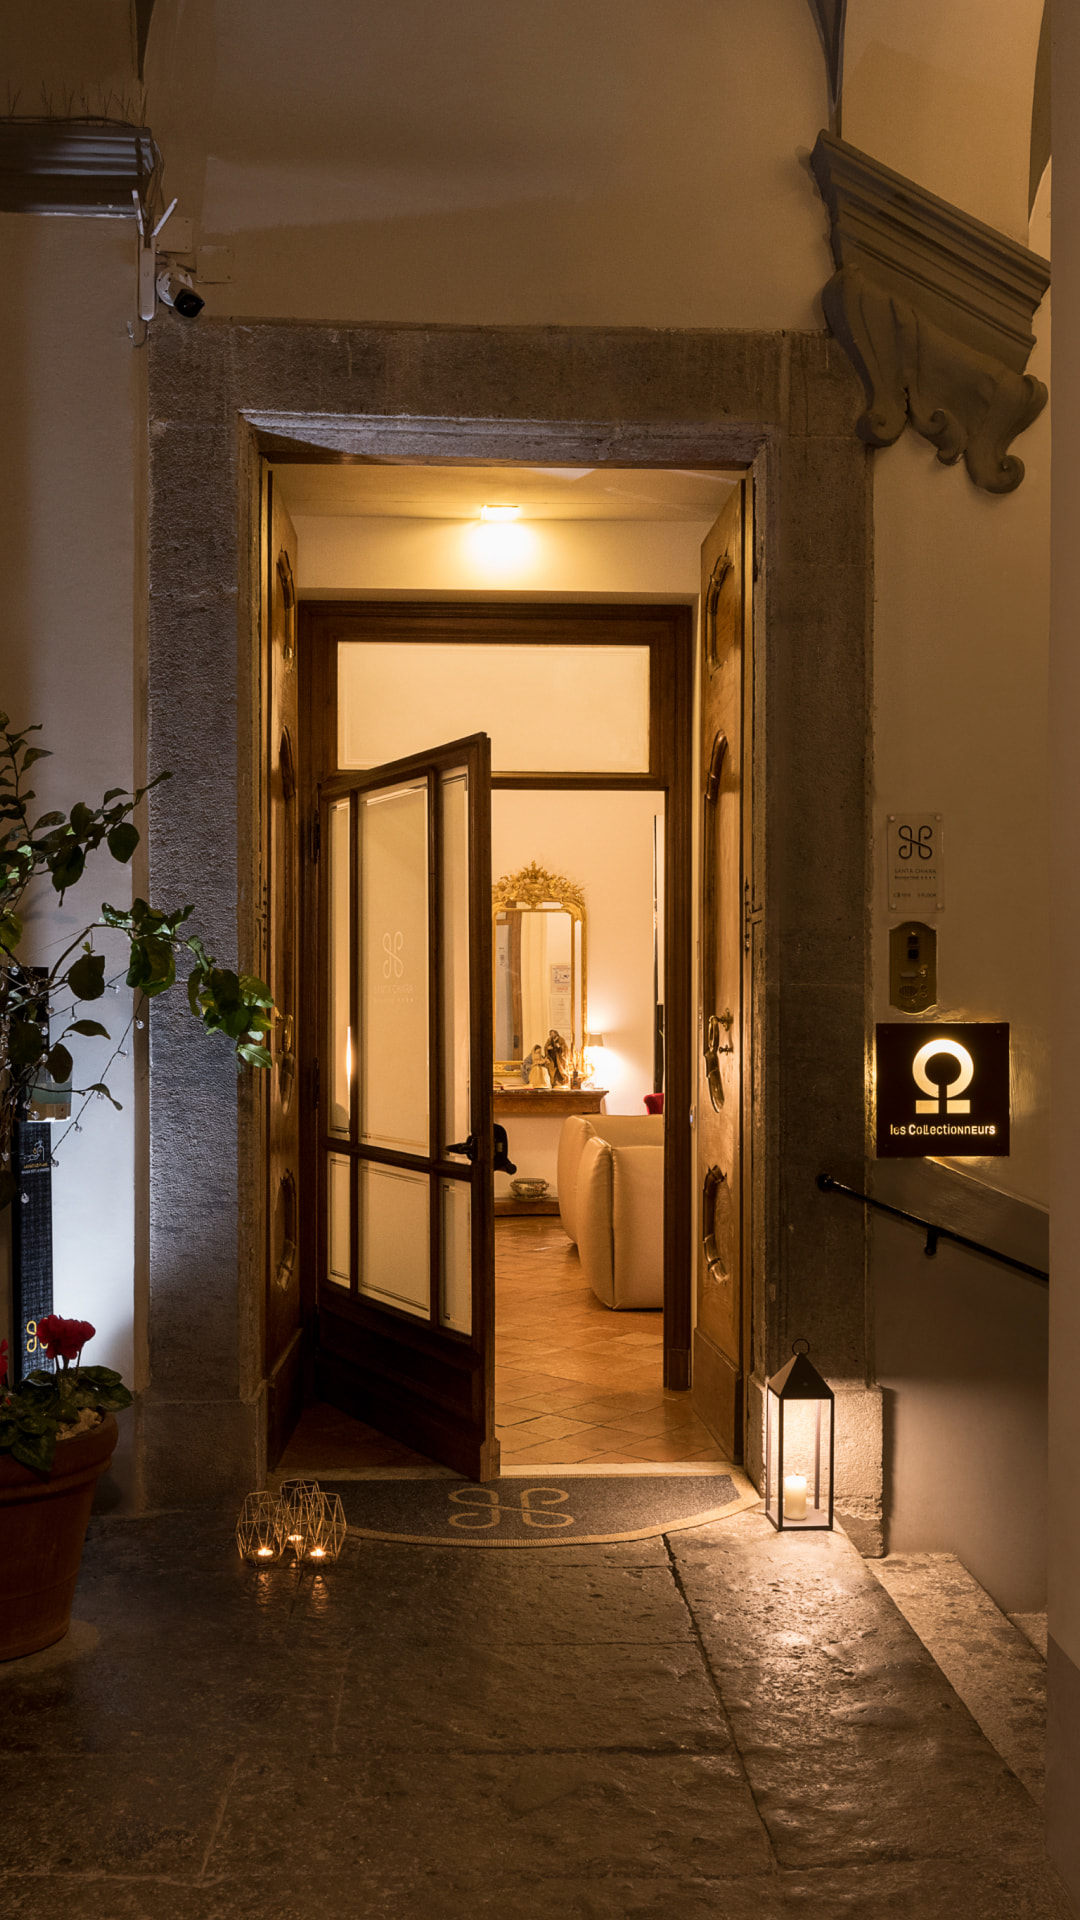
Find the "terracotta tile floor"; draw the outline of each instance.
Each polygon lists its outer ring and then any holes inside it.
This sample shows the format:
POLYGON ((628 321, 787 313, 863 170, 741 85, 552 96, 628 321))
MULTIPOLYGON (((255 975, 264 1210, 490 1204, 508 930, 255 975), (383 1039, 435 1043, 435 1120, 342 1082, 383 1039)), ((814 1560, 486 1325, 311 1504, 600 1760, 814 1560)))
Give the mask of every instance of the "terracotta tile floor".
MULTIPOLYGON (((556 1219, 546 1216, 499 1220, 496 1229, 496 1428, 501 1444, 503 1466, 687 1462, 716 1463, 726 1458, 690 1407, 688 1394, 663 1391, 661 1312, 612 1312, 598 1301, 583 1280, 579 1259, 556 1219)), ((328 1406, 317 1402, 305 1410, 272 1479, 298 1474, 431 1466, 425 1456, 328 1406)))
POLYGON ((496 1227, 496 1424, 504 1465, 596 1463, 720 1462, 725 1457, 690 1407, 688 1394, 665 1392, 662 1383, 662 1314, 658 1311, 612 1311, 597 1300, 583 1279, 578 1255, 555 1219, 546 1216, 499 1220, 496 1227))

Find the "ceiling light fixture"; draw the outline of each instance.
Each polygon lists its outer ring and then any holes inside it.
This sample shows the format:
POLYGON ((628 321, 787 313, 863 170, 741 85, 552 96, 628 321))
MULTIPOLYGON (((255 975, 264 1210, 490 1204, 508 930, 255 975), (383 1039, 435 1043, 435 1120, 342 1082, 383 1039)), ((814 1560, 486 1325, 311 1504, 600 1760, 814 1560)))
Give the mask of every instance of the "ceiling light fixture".
POLYGON ((480 510, 480 517, 482 522, 511 522, 518 518, 521 510, 519 505, 513 504, 485 503, 480 510))

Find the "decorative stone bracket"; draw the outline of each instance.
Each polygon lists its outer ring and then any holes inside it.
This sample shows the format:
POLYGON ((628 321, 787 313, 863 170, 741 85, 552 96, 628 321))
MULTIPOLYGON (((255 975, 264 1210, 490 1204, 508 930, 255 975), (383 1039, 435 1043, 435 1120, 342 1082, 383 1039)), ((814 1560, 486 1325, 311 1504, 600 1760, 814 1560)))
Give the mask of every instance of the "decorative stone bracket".
POLYGON ((828 323, 861 377, 868 402, 856 430, 872 447, 891 445, 908 422, 937 448, 939 460, 950 465, 962 457, 974 484, 996 494, 1014 491, 1024 476, 1024 463, 1008 451, 1011 441, 1035 419, 1048 399, 1045 385, 1024 370, 1034 342, 1030 323, 1051 279, 1049 262, 823 130, 810 161, 831 218, 831 244, 837 270, 821 296, 828 323))

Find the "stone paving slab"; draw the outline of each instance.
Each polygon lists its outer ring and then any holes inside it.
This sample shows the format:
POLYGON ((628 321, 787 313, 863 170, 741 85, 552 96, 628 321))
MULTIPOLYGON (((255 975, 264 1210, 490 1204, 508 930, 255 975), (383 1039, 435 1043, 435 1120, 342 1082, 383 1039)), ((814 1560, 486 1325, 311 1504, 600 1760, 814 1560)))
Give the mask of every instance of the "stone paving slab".
POLYGON ((694 1542, 681 1562, 678 1538, 671 1536, 672 1551, 710 1663, 716 1672, 738 1748, 781 1867, 833 1866, 863 1860, 949 1859, 962 1843, 968 1851, 992 1860, 1034 1846, 1040 1837, 1030 1798, 982 1733, 895 1605, 842 1535, 778 1535, 757 1515, 719 1551, 702 1554, 694 1542))
POLYGON ((730 1733, 699 1649, 690 1642, 604 1645, 487 1646, 477 1643, 413 1646, 357 1640, 342 1676, 334 1729, 336 1750, 444 1752, 452 1750, 653 1748, 663 1750, 730 1750, 730 1733))
POLYGON ((0 1913, 10 1920, 388 1920, 836 1920, 1068 1920, 1070 1905, 1043 1854, 1039 1814, 878 1582, 843 1536, 777 1536, 757 1513, 659 1541, 516 1557, 363 1543, 322 1576, 241 1567, 221 1521, 176 1514, 94 1525, 70 1646, 0 1668, 0 1913))

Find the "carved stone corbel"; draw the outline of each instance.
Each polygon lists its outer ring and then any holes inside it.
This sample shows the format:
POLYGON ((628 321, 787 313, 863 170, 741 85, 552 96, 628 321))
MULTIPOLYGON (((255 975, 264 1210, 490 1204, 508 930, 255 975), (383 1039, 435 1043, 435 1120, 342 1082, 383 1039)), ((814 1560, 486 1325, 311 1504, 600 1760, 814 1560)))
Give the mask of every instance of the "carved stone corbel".
POLYGON ((837 269, 822 295, 827 322, 861 377, 868 402, 856 430, 873 447, 893 444, 908 422, 938 449, 938 459, 949 465, 962 457, 973 483, 995 494, 1014 490, 1024 475, 1024 463, 1008 451, 1011 441, 1038 416, 1048 397, 1045 385, 1024 370, 1034 342, 1030 321, 1051 280, 1049 262, 824 131, 819 134, 810 162, 831 218, 832 249, 837 269))

